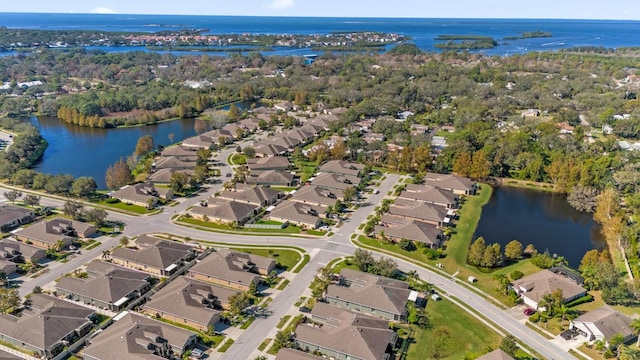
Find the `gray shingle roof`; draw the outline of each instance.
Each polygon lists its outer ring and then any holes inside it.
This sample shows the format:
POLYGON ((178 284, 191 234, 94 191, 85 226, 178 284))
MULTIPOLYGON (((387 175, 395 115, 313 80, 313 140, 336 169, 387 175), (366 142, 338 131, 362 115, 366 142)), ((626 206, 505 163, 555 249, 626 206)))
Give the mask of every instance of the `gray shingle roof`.
POLYGON ((450 174, 427 173, 424 180, 425 185, 429 185, 438 187, 446 189, 452 189, 465 191, 469 191, 473 188, 475 183, 471 180, 467 178, 450 174))
POLYGON ((173 348, 181 349, 194 338, 195 333, 148 318, 129 313, 116 321, 110 326, 91 340, 91 344, 82 352, 86 355, 99 360, 157 360, 162 358, 154 355, 153 349, 161 346, 166 340, 173 348))
POLYGON ((315 356, 311 354, 298 350, 290 348, 283 348, 278 351, 275 359, 278 360, 321 360, 325 358, 315 356))
POLYGON ((332 189, 320 186, 310 186, 304 186, 297 190, 290 200, 295 201, 322 204, 327 206, 331 205, 331 206, 335 205, 336 201, 338 197, 343 197, 343 191, 338 189, 332 189))
POLYGON ((33 294, 30 298, 32 310, 25 310, 20 317, 6 314, 0 315, 0 333, 41 349, 46 349, 62 339, 68 334, 77 329, 92 322, 88 319, 95 311, 78 305, 43 294, 33 294))
POLYGON ((235 191, 224 190, 216 197, 223 199, 253 204, 257 206, 261 206, 266 203, 270 203, 276 200, 278 196, 282 192, 263 186, 255 186, 236 184, 236 188, 235 191))
POLYGON ((413 201, 403 201, 401 200, 396 202, 389 207, 389 214, 394 215, 403 216, 420 220, 442 223, 447 215, 447 210, 443 207, 439 206, 435 206, 413 201))
POLYGON ((221 249, 212 253, 192 267, 189 271, 191 272, 213 277, 239 284, 248 286, 250 283, 258 280, 259 276, 248 271, 254 266, 266 269, 272 269, 275 265, 275 261, 271 259, 256 255, 239 252, 226 249, 221 249))
POLYGON ((285 157, 279 157, 254 158, 247 159, 247 165, 251 172, 257 171, 270 170, 285 170, 291 166, 289 159, 285 157))
POLYGON ((189 210, 191 213, 199 215, 205 215, 210 218, 228 221, 241 222, 253 215, 258 207, 257 205, 244 203, 233 201, 227 201, 222 199, 218 200, 210 201, 206 207, 202 206, 195 206, 189 210))
POLYGON ((331 160, 321 166, 319 170, 322 172, 334 173, 339 174, 354 176, 358 176, 359 172, 364 168, 364 165, 352 162, 349 162, 341 160, 331 160))
POLYGON ((346 175, 331 173, 324 173, 315 178, 312 183, 313 185, 322 186, 327 188, 343 190, 350 187, 357 187, 360 182, 360 178, 354 176, 346 175))
POLYGON ((384 226, 376 225, 374 228, 374 234, 381 234, 382 231, 387 236, 396 238, 412 240, 436 246, 440 246, 442 239, 442 231, 438 229, 435 225, 419 221, 411 220, 405 220, 389 215, 384 215, 381 221, 388 226, 384 226))
POLYGON ((319 215, 326 213, 326 207, 313 205, 292 201, 284 201, 279 204, 270 212, 271 216, 293 222, 298 222, 315 225, 319 220, 319 215))
POLYGON ((50 244, 54 244, 59 240, 68 239, 66 240, 71 240, 74 236, 73 232, 82 233, 92 226, 92 225, 78 221, 60 218, 55 218, 48 220, 43 220, 33 224, 17 232, 16 235, 39 240, 50 244))
POLYGON ((313 344, 361 359, 368 360, 379 360, 383 358, 388 345, 395 337, 394 331, 389 329, 388 321, 353 312, 323 303, 316 303, 311 313, 314 320, 318 317, 322 319, 323 327, 318 327, 302 324, 296 328, 296 339, 313 344))
POLYGON ((140 246, 137 250, 126 248, 117 248, 112 252, 111 257, 115 259, 120 259, 146 265, 153 268, 160 269, 164 269, 186 257, 191 253, 193 248, 187 245, 174 242, 157 239, 145 235, 141 235, 136 242, 140 246))
POLYGON ((589 323, 593 323, 606 339, 609 340, 616 334, 620 334, 624 337, 630 336, 634 331, 629 325, 634 321, 625 315, 606 306, 604 306, 597 309, 593 310, 581 315, 572 321, 575 323, 580 322, 589 323))
POLYGON ((155 199, 157 202, 158 194, 153 184, 141 183, 131 185, 127 185, 111 193, 111 197, 119 199, 123 201, 133 201, 141 203, 146 203, 150 199, 155 199))
POLYGON ((453 204, 457 202, 458 196, 450 191, 433 186, 406 184, 406 190, 402 191, 399 198, 421 201, 430 203, 449 204, 453 204))
POLYGON ((246 184, 263 184, 274 185, 287 186, 293 182, 294 176, 292 173, 286 171, 272 170, 268 170, 264 171, 261 171, 256 174, 255 172, 246 178, 246 184))
POLYGON ((564 276, 556 274, 548 270, 543 270, 514 282, 514 287, 527 289, 523 295, 533 300, 537 303, 541 300, 543 295, 552 292, 557 289, 562 289, 565 300, 587 291, 584 288, 564 276))

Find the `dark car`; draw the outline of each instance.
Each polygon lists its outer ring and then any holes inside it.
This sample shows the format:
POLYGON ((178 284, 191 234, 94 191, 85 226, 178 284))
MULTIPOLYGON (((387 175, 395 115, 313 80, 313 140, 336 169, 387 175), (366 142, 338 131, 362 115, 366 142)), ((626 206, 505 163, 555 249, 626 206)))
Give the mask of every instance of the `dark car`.
POLYGON ((311 309, 310 309, 307 307, 303 307, 305 306, 299 308, 299 310, 300 312, 305 313, 310 313, 311 309))
POLYGON ((535 312, 535 310, 530 308, 528 308, 524 310, 524 313, 526 316, 530 316, 534 314, 535 312))

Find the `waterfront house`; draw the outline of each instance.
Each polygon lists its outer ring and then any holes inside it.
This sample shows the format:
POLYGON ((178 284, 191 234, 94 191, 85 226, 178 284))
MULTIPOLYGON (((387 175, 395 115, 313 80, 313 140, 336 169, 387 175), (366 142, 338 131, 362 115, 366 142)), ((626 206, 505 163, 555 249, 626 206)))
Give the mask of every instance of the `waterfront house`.
POLYGON ((373 317, 320 302, 314 305, 311 315, 313 323, 301 324, 296 327, 294 340, 298 348, 311 352, 318 352, 329 358, 337 359, 388 360, 393 358, 392 354, 397 338, 397 334, 389 328, 388 320, 373 317))
POLYGON ((143 306, 142 311, 151 316, 166 319, 175 323, 185 325, 206 332, 220 320, 221 311, 229 307, 229 298, 240 293, 240 291, 181 276, 180 276, 151 296, 148 302, 143 306))
POLYGON ((130 301, 138 298, 150 290, 151 287, 149 274, 133 270, 113 264, 95 260, 89 264, 86 270, 89 275, 85 278, 63 277, 56 283, 55 287, 58 294, 72 300, 114 311, 124 310, 130 301))
POLYGON ((164 169, 183 170, 193 170, 196 165, 196 159, 174 157, 170 156, 171 157, 162 157, 157 159, 154 163, 153 168, 157 170, 164 169))
POLYGON ((35 264, 46 257, 46 251, 42 248, 27 244, 26 243, 17 241, 16 241, 9 238, 0 240, 0 255, 4 260, 8 260, 17 263, 21 263, 27 261, 35 264))
POLYGON ((48 295, 33 293, 29 299, 29 305, 17 316, 10 314, 0 314, 0 340, 15 347, 23 349, 41 358, 52 359, 62 352, 66 346, 72 344, 89 333, 93 326, 93 321, 97 316, 95 311, 48 295))
POLYGON ((186 139, 182 141, 181 146, 187 148, 196 150, 201 148, 206 149, 210 149, 211 145, 218 142, 218 139, 213 139, 209 136, 202 134, 201 135, 197 135, 186 139))
POLYGON ((240 252, 222 248, 212 253, 200 261, 190 269, 188 273, 191 278, 244 291, 248 291, 252 283, 258 284, 260 280, 260 275, 266 275, 275 269, 275 261, 271 259, 257 255, 240 252))
POLYGON ((0 204, 0 231, 5 232, 25 224, 31 223, 36 220, 35 214, 32 210, 14 205, 8 204, 0 204))
POLYGON ((187 148, 177 145, 173 146, 170 146, 163 149, 160 154, 161 158, 170 157, 174 157, 180 159, 186 159, 189 161, 195 161, 197 158, 197 150, 192 148, 187 148))
POLYGON ((232 201, 221 199, 211 198, 205 206, 195 206, 189 209, 189 214, 195 218, 204 221, 214 222, 223 224, 230 223, 239 226, 243 225, 257 214, 260 207, 256 205, 242 202, 232 201))
POLYGON ((170 185, 173 174, 177 172, 183 173, 188 176, 192 176, 195 174, 195 170, 178 170, 170 168, 162 168, 164 169, 159 169, 151 173, 147 179, 147 183, 153 184, 160 196, 161 190, 165 190, 167 193, 164 197, 169 199, 173 197, 173 195, 168 193, 169 191, 173 192, 170 188, 166 188, 156 187, 155 186, 159 184, 170 185))
POLYGON ((173 192, 163 192, 162 195, 153 184, 145 183, 139 183, 132 185, 127 185, 109 194, 111 198, 119 199, 122 202, 147 208, 151 208, 155 207, 160 199, 168 200, 173 197, 173 192))
POLYGON ((381 225, 374 225, 374 235, 379 238, 383 238, 397 242, 405 239, 419 242, 430 248, 436 249, 442 246, 445 237, 442 231, 436 227, 436 225, 410 219, 404 219, 387 214, 382 217, 381 221, 381 225))
POLYGON ((451 191, 455 194, 462 195, 475 195, 477 188, 478 188, 477 183, 467 178, 451 174, 447 174, 427 173, 424 179, 424 184, 451 191))
POLYGON ((25 242, 44 249, 55 248, 59 246, 66 248, 72 244, 74 238, 81 238, 86 239, 96 233, 96 226, 79 221, 60 218, 56 218, 48 220, 42 220, 27 227, 14 232, 14 235, 17 240, 25 242))
POLYGON ((420 202, 422 203, 435 205, 444 207, 448 209, 457 209, 459 202, 459 196, 448 190, 445 190, 434 186, 410 184, 406 184, 406 188, 402 191, 398 197, 398 199, 405 199, 409 201, 420 202))
POLYGON ((325 298, 327 303, 340 307, 351 310, 392 321, 405 321, 408 312, 407 305, 412 292, 409 288, 408 283, 394 279, 382 277, 363 272, 346 269, 342 269, 340 273, 340 280, 338 284, 332 284, 328 286, 325 298))
POLYGON ((287 222, 304 228, 315 229, 320 225, 322 216, 325 218, 327 207, 325 206, 312 205, 294 201, 283 201, 270 210, 269 219, 284 223, 287 222))
POLYGON ((89 340, 89 344, 82 352, 82 360, 111 360, 115 359, 138 360, 144 360, 168 358, 170 354, 173 358, 180 358, 197 340, 197 335, 190 331, 155 320, 127 312, 123 312, 114 318, 114 323, 104 330, 89 340))
POLYGON ((239 124, 248 131, 252 132, 256 132, 259 128, 260 119, 253 117, 254 118, 249 118, 241 120, 237 123, 239 124))
POLYGON ((623 343, 626 343, 635 337, 634 330, 631 326, 633 320, 629 317, 607 306, 603 306, 594 310, 585 313, 570 321, 570 328, 576 330, 590 341, 603 340, 608 347, 612 338, 616 335, 621 335, 624 339, 623 343))
POLYGON ((397 199, 396 202, 389 207, 389 214, 403 219, 420 221, 440 227, 445 227, 449 225, 450 219, 448 212, 445 208, 404 199, 397 199))
MULTIPOLYGON (((539 304, 545 294, 550 294, 557 290, 561 290, 563 295, 563 304, 586 295, 587 291, 581 286, 574 281, 564 276, 546 269, 522 278, 513 283, 513 287, 522 298, 525 304, 535 309, 539 310, 539 304)), ((541 310, 545 307, 540 307, 541 310)))
POLYGON ((195 252, 193 247, 182 243, 164 240, 145 235, 142 235, 137 238, 135 248, 117 248, 112 251, 111 256, 112 262, 122 266, 143 271, 158 276, 169 276, 174 273, 187 262, 192 260, 195 256, 195 252))

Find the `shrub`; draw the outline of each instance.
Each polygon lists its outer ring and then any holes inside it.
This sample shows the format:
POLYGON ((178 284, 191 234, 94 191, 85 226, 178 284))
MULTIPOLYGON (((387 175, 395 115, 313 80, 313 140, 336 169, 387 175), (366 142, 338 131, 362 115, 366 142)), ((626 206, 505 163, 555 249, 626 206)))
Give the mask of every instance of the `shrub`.
POLYGON ((516 280, 518 280, 524 277, 524 273, 518 270, 514 270, 510 275, 511 279, 515 281, 516 280))
POLYGON ((536 322, 540 321, 540 313, 537 312, 535 313, 529 317, 529 321, 533 323, 538 323, 536 322))
POLYGON ((398 244, 401 249, 407 251, 412 251, 416 250, 416 247, 413 241, 406 239, 402 239, 398 244))
POLYGON ((585 303, 592 302, 594 299, 592 295, 590 294, 588 294, 584 296, 574 300, 566 304, 567 307, 572 307, 585 303))
POLYGON ((440 258, 441 256, 441 252, 438 250, 433 249, 429 248, 425 248, 424 251, 425 256, 430 260, 434 260, 440 258))

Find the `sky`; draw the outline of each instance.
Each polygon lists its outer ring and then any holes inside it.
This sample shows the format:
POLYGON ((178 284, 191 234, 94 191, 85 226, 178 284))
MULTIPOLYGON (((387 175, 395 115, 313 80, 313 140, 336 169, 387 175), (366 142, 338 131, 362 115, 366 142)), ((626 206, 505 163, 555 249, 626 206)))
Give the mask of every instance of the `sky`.
POLYGON ((245 0, 97 0, 0 0, 0 12, 80 13, 158 14, 209 15, 274 16, 366 17, 462 18, 537 18, 560 19, 605 19, 640 20, 640 0, 455 0, 444 1, 440 0, 245 0))

